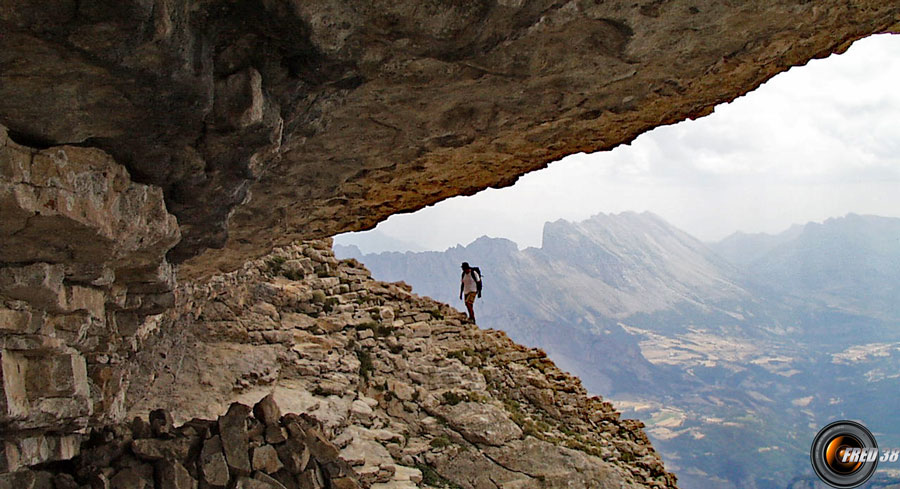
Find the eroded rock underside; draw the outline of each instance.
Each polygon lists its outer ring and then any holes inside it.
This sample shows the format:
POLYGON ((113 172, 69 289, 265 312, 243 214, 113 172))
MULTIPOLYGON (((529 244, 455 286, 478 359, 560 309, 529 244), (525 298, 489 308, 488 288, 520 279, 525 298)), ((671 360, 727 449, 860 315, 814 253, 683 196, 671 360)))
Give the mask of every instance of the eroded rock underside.
MULTIPOLYGON (((491 186, 510 185, 521 175, 569 153, 612 148, 655 126, 709 113, 714 105, 743 94, 789 66, 845 49, 864 35, 897 30, 900 4, 885 1, 627 2, 603 1, 308 2, 191 0, 0 0, 0 430, 0 472, 72 458, 89 429, 122 421, 128 408, 148 399, 126 387, 154 370, 137 361, 195 327, 171 328, 179 311, 194 311, 184 302, 176 310, 176 265, 183 302, 205 286, 202 280, 269 252, 273 246, 370 227, 390 215, 491 186)), ((512 412, 526 401, 503 392, 478 353, 480 344, 519 351, 500 335, 438 319, 437 338, 426 345, 445 354, 453 348, 470 396, 441 409, 441 387, 397 376, 393 381, 418 383, 415 419, 395 402, 400 393, 354 374, 358 351, 370 351, 376 373, 381 361, 409 366, 407 348, 434 325, 398 326, 379 316, 399 336, 369 338, 354 316, 373 304, 332 302, 351 317, 323 337, 315 326, 284 325, 283 304, 262 307, 277 327, 249 332, 227 347, 198 342, 194 368, 201 371, 229 356, 215 348, 251 349, 258 363, 289 374, 312 398, 337 399, 373 413, 360 430, 399 423, 421 442, 445 438, 451 445, 409 454, 380 441, 393 463, 425 463, 447 477, 460 471, 459 459, 509 477, 539 477, 487 446, 490 437, 467 427, 428 423, 466 415, 442 411, 472 407, 476 419, 496 421, 514 435, 503 443, 527 454, 539 442, 571 445, 580 453, 628 463, 606 444, 591 413, 609 408, 595 406, 551 416, 588 430, 570 435, 535 411, 512 412), (310 385, 324 371, 300 369, 310 346, 296 347, 296 339, 340 353, 328 370, 346 383, 310 385)), ((196 391, 215 394, 219 415, 232 398, 271 375, 263 372, 239 385, 196 391)), ((329 296, 344 297, 334 287, 351 286, 323 270, 336 284, 304 284, 329 296)), ((613 422, 622 439, 644 442, 639 430, 613 422)), ((330 316, 324 309, 291 304, 288 313, 330 316)), ((197 322, 225 328, 210 332, 212 338, 228 338, 235 323, 197 322)), ((496 367, 508 373, 538 358, 524 357, 496 367)), ((531 387, 559 394, 551 374, 531 387)), ((615 468, 617 477, 642 483, 644 475, 615 468)), ((345 420, 328 428, 341 435, 355 425, 345 420)), ((566 406, 587 402, 577 386, 566 406)), ((191 412, 197 404, 185 403, 172 412, 191 412)), ((291 277, 305 281, 309 271, 298 269, 291 277)), ((669 481, 655 466, 641 469, 669 481)), ((428 369, 445 368, 435 354, 428 369)), ((448 318, 453 314, 443 306, 429 304, 448 318)))
POLYGON ((855 39, 897 28, 900 5, 882 0, 646 1, 465 0, 452 2, 217 0, 2 0, 0 8, 0 120, 17 142, 43 146, 69 144, 101 148, 126 167, 136 181, 163 189, 168 210, 178 218, 183 240, 169 253, 174 262, 188 261, 181 275, 206 275, 219 268, 227 270, 298 238, 316 238, 370 227, 392 214, 416 209, 449 197, 513 183, 517 177, 569 153, 610 149, 655 126, 709 113, 715 104, 738 97, 790 66, 845 49, 855 39))

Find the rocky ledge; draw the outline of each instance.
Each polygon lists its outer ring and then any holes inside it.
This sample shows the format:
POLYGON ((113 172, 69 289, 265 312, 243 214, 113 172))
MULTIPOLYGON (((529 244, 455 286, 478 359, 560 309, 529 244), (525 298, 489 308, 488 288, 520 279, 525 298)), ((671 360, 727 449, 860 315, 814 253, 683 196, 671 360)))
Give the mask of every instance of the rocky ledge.
POLYGON ((516 345, 501 331, 479 329, 452 307, 411 293, 407 285, 376 282, 356 260, 335 260, 328 240, 307 242, 282 248, 234 273, 214 277, 207 285, 185 285, 178 289, 178 306, 130 362, 129 416, 144 416, 161 406, 182 422, 195 418, 213 418, 226 411, 234 399, 249 406, 269 395, 284 411, 304 415, 321 423, 325 434, 340 451, 340 458, 352 466, 361 485, 380 489, 426 487, 495 488, 675 488, 675 476, 667 473, 637 421, 621 419, 608 402, 587 395, 579 380, 558 369, 542 351, 516 345))

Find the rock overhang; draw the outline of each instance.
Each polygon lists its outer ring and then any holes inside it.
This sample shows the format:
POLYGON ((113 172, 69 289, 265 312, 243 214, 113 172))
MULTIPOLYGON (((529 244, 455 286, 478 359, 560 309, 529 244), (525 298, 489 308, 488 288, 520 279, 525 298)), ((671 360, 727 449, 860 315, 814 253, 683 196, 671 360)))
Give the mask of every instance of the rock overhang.
POLYGON ((53 2, 8 2, 0 6, 0 120, 13 140, 35 146, 70 144, 99 148, 113 156, 137 182, 162 188, 168 210, 178 218, 182 240, 168 255, 187 279, 236 268, 244 261, 299 238, 314 238, 370 228, 393 213, 412 211, 450 197, 513 184, 518 177, 569 154, 611 149, 654 127, 708 114, 716 104, 735 99, 786 68, 845 49, 855 40, 875 33, 897 31, 900 4, 880 1, 829 1, 699 2, 676 0, 639 2, 478 0, 444 3, 373 2, 354 6, 336 0, 315 2, 158 0, 117 2, 60 0, 53 2))

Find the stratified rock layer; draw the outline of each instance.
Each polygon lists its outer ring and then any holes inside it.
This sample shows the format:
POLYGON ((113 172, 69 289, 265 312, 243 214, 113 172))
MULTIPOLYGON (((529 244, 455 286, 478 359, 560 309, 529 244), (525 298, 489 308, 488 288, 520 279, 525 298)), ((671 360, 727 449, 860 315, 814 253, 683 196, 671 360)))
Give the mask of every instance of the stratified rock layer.
MULTIPOLYGON (((450 306, 412 294, 405 285, 376 282, 355 260, 339 261, 331 254, 330 240, 307 242, 283 248, 228 275, 215 276, 207 285, 187 285, 179 288, 179 305, 132 362, 128 398, 131 414, 141 416, 160 406, 175 414, 177 423, 194 417, 211 418, 223 413, 234 399, 249 405, 270 394, 272 402, 259 403, 254 411, 256 419, 277 419, 279 410, 307 415, 321 422, 325 433, 340 451, 340 457, 353 467, 361 484, 379 489, 412 489, 421 482, 432 488, 450 482, 462 488, 600 488, 675 487, 675 477, 667 473, 636 420, 622 420, 609 403, 587 395, 579 380, 559 370, 542 351, 515 345, 503 332, 479 329, 450 306)), ((220 436, 229 469, 243 473, 280 464, 268 449, 246 453, 244 433, 232 437, 220 436)), ((254 432, 270 443, 281 443, 286 433, 260 425, 254 432)), ((276 451, 285 466, 299 463, 278 446, 276 451)), ((232 424, 219 419, 220 432, 232 424)))
POLYGON ((77 453, 78 436, 86 427, 116 420, 124 413, 123 359, 136 349, 140 339, 156 325, 145 317, 162 312, 173 305, 174 274, 164 255, 180 240, 176 219, 166 211, 161 189, 132 182, 127 171, 99 149, 65 146, 36 151, 8 140, 4 127, 0 128, 0 293, 0 432, 0 471, 70 457, 77 453))
POLYGON ((845 49, 856 38, 897 29, 900 4, 878 0, 763 0, 748 2, 541 0, 465 0, 450 2, 320 0, 315 2, 195 0, 5 0, 0 3, 0 121, 19 143, 37 145, 77 144, 99 148, 114 156, 139 181, 163 188, 169 211, 178 217, 184 239, 170 255, 178 261, 190 259, 181 273, 190 277, 233 268, 278 244, 367 228, 394 213, 416 209, 449 197, 513 183, 517 177, 569 153, 610 149, 654 127, 709 113, 714 105, 740 96, 786 68, 845 49))

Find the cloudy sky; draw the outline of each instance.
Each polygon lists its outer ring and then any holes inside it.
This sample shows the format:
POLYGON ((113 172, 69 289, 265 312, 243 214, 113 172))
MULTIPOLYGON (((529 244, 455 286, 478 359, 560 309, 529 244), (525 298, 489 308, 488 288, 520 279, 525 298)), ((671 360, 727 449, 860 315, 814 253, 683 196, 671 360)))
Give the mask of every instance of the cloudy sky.
POLYGON ((714 114, 701 119, 658 128, 611 152, 573 155, 521 178, 513 187, 487 190, 474 196, 453 198, 412 214, 392 216, 373 231, 339 236, 337 243, 358 243, 364 252, 413 248, 439 250, 469 242, 482 235, 510 238, 522 247, 539 246, 543 222, 559 219, 580 220, 598 213, 616 213, 628 210, 653 212, 704 241, 718 240, 736 231, 776 233, 794 224, 854 213, 900 217, 900 36, 879 35, 856 42, 846 53, 790 69, 741 99, 717 107, 714 114))

